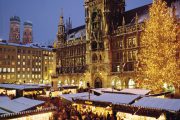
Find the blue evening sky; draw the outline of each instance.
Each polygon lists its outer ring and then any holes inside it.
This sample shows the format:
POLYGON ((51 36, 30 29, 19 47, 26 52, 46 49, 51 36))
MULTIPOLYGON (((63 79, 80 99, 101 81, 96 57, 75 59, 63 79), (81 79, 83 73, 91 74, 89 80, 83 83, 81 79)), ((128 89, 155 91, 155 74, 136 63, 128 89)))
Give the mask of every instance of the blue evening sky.
MULTIPOLYGON (((34 42, 39 43, 45 43, 47 44, 51 43, 56 39, 56 35, 58 27, 59 18, 61 13, 61 8, 63 8, 64 14, 64 20, 68 19, 68 17, 71 17, 73 25, 73 27, 76 27, 85 23, 84 18, 84 10, 83 3, 84 5, 84 0, 0 0, 0 38, 3 39, 8 40, 9 36, 9 21, 10 17, 15 15, 20 17, 21 21, 21 38, 22 40, 23 23, 27 20, 32 21, 33 25, 33 37, 34 42)), ((126 0, 126 8, 127 10, 135 8, 152 2, 152 0, 126 0)))

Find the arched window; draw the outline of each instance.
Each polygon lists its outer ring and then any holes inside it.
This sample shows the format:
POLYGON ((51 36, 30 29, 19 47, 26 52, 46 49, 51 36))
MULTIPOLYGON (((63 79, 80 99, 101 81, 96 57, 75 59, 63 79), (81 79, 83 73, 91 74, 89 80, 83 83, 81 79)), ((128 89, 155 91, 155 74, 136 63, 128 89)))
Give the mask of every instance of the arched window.
POLYGON ((133 79, 130 79, 128 83, 128 88, 135 88, 135 83, 133 79))
POLYGON ((122 84, 121 80, 117 77, 116 77, 112 79, 112 86, 117 89, 122 89, 122 84))

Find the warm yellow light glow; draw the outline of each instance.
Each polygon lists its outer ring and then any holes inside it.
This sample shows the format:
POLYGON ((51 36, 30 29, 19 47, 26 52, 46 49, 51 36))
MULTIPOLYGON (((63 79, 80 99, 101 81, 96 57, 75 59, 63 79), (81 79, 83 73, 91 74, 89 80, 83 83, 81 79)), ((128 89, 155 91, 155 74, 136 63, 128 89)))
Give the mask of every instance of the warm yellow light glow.
POLYGON ((177 46, 176 37, 177 35, 176 30, 176 26, 174 22, 174 20, 170 15, 169 9, 168 8, 166 4, 166 2, 162 2, 162 0, 157 0, 159 1, 154 2, 151 8, 150 9, 150 18, 145 23, 145 30, 143 34, 142 35, 141 44, 142 48, 140 51, 139 60, 140 58, 140 78, 139 85, 144 88, 152 89, 154 91, 162 91, 163 89, 163 84, 165 83, 170 84, 174 84, 179 81, 177 81, 177 64, 175 55, 176 55, 177 46), (144 79, 147 78, 149 79, 144 79))

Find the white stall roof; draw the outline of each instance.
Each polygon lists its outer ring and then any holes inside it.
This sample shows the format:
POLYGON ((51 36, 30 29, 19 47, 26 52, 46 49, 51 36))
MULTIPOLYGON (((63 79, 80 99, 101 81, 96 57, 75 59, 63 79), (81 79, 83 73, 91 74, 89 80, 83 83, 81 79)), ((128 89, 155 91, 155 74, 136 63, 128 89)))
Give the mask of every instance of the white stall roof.
POLYGON ((44 103, 44 101, 35 100, 22 97, 12 100, 4 101, 0 102, 0 108, 1 108, 9 112, 16 113, 23 111, 24 111, 33 107, 40 105, 44 103))
POLYGON ((0 114, 7 114, 10 113, 1 109, 0 110, 0 114))
POLYGON ((33 85, 29 85, 25 84, 27 85, 23 84, 0 84, 0 88, 9 89, 23 90, 26 89, 36 89, 41 88, 43 87, 33 85))
POLYGON ((151 92, 151 90, 139 89, 124 89, 120 91, 122 93, 126 93, 140 95, 146 95, 151 92))
POLYGON ((97 88, 95 89, 91 89, 91 91, 98 92, 96 93, 102 94, 106 92, 120 92, 116 90, 111 88, 97 88))
MULTIPOLYGON (((114 104, 129 104, 134 101, 141 96, 139 95, 133 95, 119 94, 109 93, 105 93, 99 96, 94 96, 89 99, 93 101, 106 102, 110 102, 114 104)), ((86 98, 82 98, 82 99, 87 100, 86 98)))
POLYGON ((0 102, 11 100, 8 96, 0 96, 0 102))
POLYGON ((171 111, 179 111, 180 109, 180 99, 169 99, 157 98, 149 97, 145 97, 141 99, 135 103, 133 105, 141 107, 143 107, 155 109, 159 109, 171 111))
MULTIPOLYGON (((89 95, 89 93, 88 92, 84 92, 82 93, 70 94, 66 94, 60 95, 61 97, 67 100, 72 101, 72 98, 82 98, 87 99, 89 95)), ((91 98, 92 97, 96 95, 90 94, 91 98)))

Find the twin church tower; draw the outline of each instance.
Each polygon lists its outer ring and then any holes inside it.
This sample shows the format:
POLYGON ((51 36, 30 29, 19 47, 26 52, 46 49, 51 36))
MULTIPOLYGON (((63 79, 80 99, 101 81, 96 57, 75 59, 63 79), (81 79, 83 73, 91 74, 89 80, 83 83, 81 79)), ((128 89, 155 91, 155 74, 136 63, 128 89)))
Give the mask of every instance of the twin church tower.
POLYGON ((24 22, 24 28, 22 41, 21 43, 20 36, 20 24, 21 22, 19 17, 18 16, 14 16, 10 18, 10 28, 9 39, 9 43, 14 43, 21 44, 19 43, 26 44, 31 43, 33 42, 32 27, 33 26, 31 22, 29 21, 24 22))

